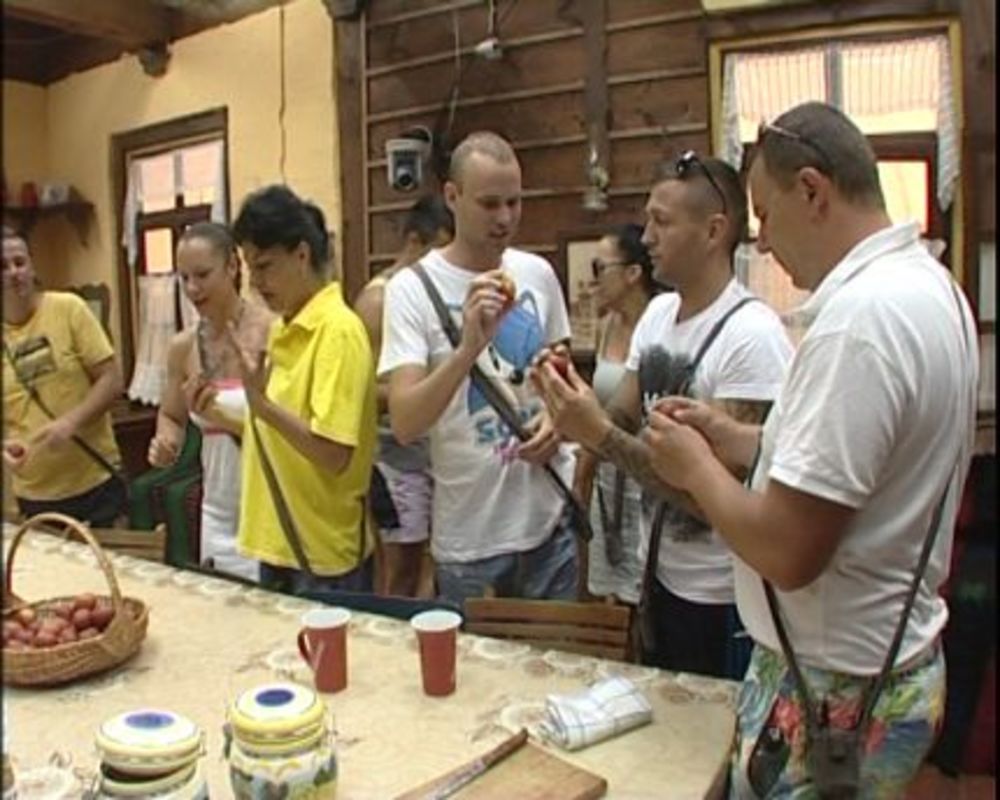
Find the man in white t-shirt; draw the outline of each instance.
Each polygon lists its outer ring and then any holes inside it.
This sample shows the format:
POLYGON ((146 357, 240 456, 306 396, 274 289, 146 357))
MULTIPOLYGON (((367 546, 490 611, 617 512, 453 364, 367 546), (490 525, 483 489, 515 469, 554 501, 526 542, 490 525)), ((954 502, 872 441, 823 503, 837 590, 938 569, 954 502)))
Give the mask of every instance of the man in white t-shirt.
POLYGON ((874 154, 861 132, 842 112, 823 103, 806 103, 762 127, 750 171, 750 185, 760 226, 758 246, 773 253, 797 286, 814 292, 799 312, 807 329, 764 428, 736 423, 688 400, 666 400, 651 415, 652 466, 663 479, 691 494, 734 552, 739 613, 756 644, 740 697, 736 755, 730 773, 733 796, 810 796, 820 788, 807 754, 823 736, 807 729, 808 709, 813 707, 819 728, 851 729, 861 718, 862 698, 888 657, 929 531, 937 534, 910 611, 891 672, 868 723, 860 732, 860 782, 866 797, 902 797, 934 739, 944 710, 944 661, 937 641, 948 612, 939 591, 947 572, 955 519, 973 442, 978 364, 975 328, 970 309, 948 273, 920 244, 917 223, 892 224, 886 211, 874 154), (782 626, 813 701, 805 705, 788 668, 762 581, 772 583, 782 626), (751 491, 735 480, 721 463, 751 463, 760 442, 751 491), (762 770, 764 752, 787 754, 785 761, 762 770))
POLYGON ((508 247, 519 226, 522 193, 520 167, 511 146, 495 133, 481 132, 469 135, 455 150, 443 194, 455 218, 455 237, 446 247, 433 250, 419 261, 462 331, 459 346, 452 347, 424 285, 414 270, 401 270, 387 284, 379 376, 388 375, 390 424, 397 439, 405 445, 429 433, 431 469, 434 480, 432 546, 439 596, 459 606, 466 597, 486 595, 572 599, 576 589, 576 539, 562 498, 541 466, 548 463, 569 483, 573 466, 525 374, 532 360, 543 347, 570 339, 570 327, 561 288, 551 266, 540 257, 508 247), (521 443, 468 378, 473 363, 494 379, 532 435, 521 443), (516 288, 513 303, 504 295, 502 277, 512 278, 516 288))
POLYGON ((777 314, 738 283, 733 274, 732 257, 746 223, 747 201, 735 170, 724 162, 687 152, 671 165, 650 192, 644 238, 655 266, 654 278, 677 288, 650 301, 633 334, 625 375, 605 414, 590 388, 573 372, 567 385, 548 366, 535 371, 558 431, 587 448, 581 457, 609 460, 635 476, 645 489, 640 558, 646 565, 651 541, 659 538, 654 577, 645 590, 654 641, 645 643, 644 661, 662 668, 735 678, 741 676, 750 655, 735 611, 731 555, 724 542, 652 473, 646 445, 637 434, 656 400, 679 392, 686 382, 695 397, 710 399, 738 418, 760 420, 779 389, 792 348, 777 314))

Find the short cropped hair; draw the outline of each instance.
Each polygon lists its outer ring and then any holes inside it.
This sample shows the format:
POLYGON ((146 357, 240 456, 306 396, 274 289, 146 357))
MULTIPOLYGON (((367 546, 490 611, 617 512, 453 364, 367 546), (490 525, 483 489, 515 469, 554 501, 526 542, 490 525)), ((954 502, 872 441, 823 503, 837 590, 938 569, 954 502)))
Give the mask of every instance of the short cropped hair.
POLYGON ((807 102, 794 107, 782 114, 770 124, 761 126, 752 158, 761 157, 768 173, 784 188, 790 187, 803 167, 812 167, 829 177, 840 193, 848 201, 884 210, 885 203, 877 168, 877 159, 867 138, 850 118, 834 106, 819 102, 807 102))
POLYGON ((300 198, 285 185, 272 185, 256 191, 245 198, 233 226, 234 239, 240 244, 248 242, 261 249, 268 249, 279 245, 290 252, 304 241, 309 247, 311 265, 316 273, 322 274, 331 257, 331 242, 323 213, 316 205, 300 198))
POLYGON ((451 155, 448 179, 456 183, 460 182, 461 173, 469 157, 474 153, 479 153, 488 156, 499 163, 505 164, 517 161, 515 151, 508 141, 499 135, 490 131, 478 131, 469 134, 460 142, 451 155))
POLYGON ((727 162, 717 158, 698 156, 697 161, 711 176, 712 182, 696 167, 682 172, 678 171, 678 161, 666 162, 659 167, 657 184, 668 179, 688 182, 699 189, 693 194, 698 211, 706 215, 720 210, 720 199, 717 194, 717 190, 722 194, 725 200, 724 214, 728 220, 727 248, 731 258, 746 233, 748 222, 748 202, 745 188, 738 172, 727 162))

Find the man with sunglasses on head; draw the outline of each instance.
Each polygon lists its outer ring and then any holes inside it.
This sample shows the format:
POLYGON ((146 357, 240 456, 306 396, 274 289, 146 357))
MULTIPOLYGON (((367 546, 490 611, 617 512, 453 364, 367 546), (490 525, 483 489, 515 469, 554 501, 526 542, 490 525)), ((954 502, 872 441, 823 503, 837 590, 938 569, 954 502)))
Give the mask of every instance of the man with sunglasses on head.
POLYGON ((760 422, 777 393, 792 349, 778 316, 735 280, 732 259, 747 221, 747 200, 735 169, 715 158, 701 158, 689 150, 668 167, 652 189, 646 207, 647 221, 643 238, 654 264, 654 278, 677 291, 653 298, 635 327, 624 376, 605 412, 586 383, 573 370, 565 382, 544 362, 532 372, 559 433, 586 448, 580 457, 613 462, 638 480, 644 490, 640 560, 646 565, 640 615, 650 621, 643 643, 643 661, 661 668, 734 678, 741 676, 749 654, 734 605, 731 555, 725 544, 681 495, 672 491, 651 471, 648 447, 641 436, 649 411, 659 399, 682 392, 710 401, 737 419, 760 422))
POLYGON ((893 225, 888 216, 873 151, 860 130, 839 110, 818 102, 794 107, 761 129, 750 169, 750 184, 760 228, 758 247, 773 254, 796 286, 813 292, 799 312, 807 328, 773 410, 764 426, 738 424, 688 400, 667 400, 650 416, 653 466, 659 476, 692 496, 735 553, 736 594, 742 619, 756 644, 740 698, 736 753, 731 774, 733 796, 902 797, 938 731, 944 708, 944 659, 937 641, 948 614, 939 590, 946 577, 959 502, 972 451, 978 379, 977 335, 970 308, 949 274, 923 247, 915 221, 893 225), (722 464, 756 462, 749 489, 734 480, 722 464), (830 780, 855 792, 827 793, 830 780))

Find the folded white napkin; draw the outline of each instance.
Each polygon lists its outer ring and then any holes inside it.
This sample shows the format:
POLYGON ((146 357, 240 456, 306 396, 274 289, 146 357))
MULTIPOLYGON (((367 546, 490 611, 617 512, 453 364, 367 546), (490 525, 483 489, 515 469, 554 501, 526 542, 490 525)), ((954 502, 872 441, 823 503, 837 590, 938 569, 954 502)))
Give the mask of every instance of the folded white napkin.
POLYGON ((546 717, 541 726, 542 733, 554 743, 567 750, 576 750, 652 721, 652 709, 648 701, 632 682, 623 677, 615 676, 598 682, 585 691, 567 695, 548 695, 546 702, 546 717))

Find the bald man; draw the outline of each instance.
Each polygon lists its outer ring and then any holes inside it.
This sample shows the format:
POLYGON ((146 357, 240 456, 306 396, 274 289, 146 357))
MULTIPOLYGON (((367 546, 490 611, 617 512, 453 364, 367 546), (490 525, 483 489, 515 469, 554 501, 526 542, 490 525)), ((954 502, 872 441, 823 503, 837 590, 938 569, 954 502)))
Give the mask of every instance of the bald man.
POLYGON ((486 595, 573 599, 576 591, 576 537, 562 499, 540 467, 548 462, 569 482, 573 466, 525 374, 534 356, 543 348, 570 339, 568 315, 556 275, 546 260, 511 247, 521 216, 521 170, 512 147, 495 133, 477 132, 464 139, 454 151, 443 195, 455 218, 455 237, 446 247, 431 250, 419 263, 438 290, 462 334, 457 348, 450 344, 424 284, 413 270, 402 270, 387 284, 379 374, 389 382, 389 411, 393 433, 403 445, 429 435, 434 483, 432 549, 439 596, 460 607, 466 597, 486 595), (470 368, 476 363, 502 388, 532 435, 526 442, 519 441, 469 379, 470 368), (504 273, 516 284, 516 301, 509 307, 500 284, 504 273))

